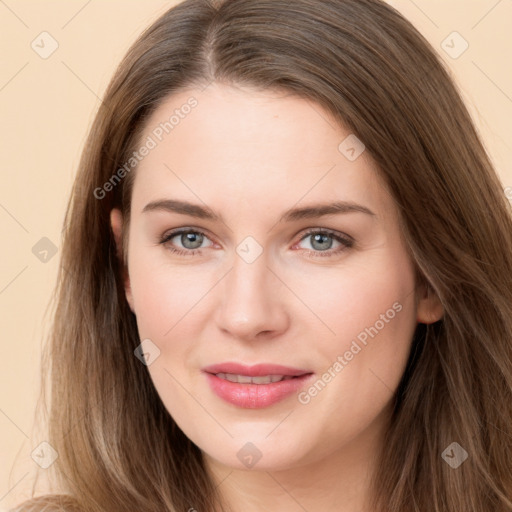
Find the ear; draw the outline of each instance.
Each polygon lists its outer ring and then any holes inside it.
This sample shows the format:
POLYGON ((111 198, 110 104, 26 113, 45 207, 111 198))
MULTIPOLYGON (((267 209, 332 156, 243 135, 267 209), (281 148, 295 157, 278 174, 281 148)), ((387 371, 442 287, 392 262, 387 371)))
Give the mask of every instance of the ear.
POLYGON ((417 313, 417 323, 429 324, 433 323, 441 319, 444 313, 444 309, 439 298, 428 284, 423 282, 418 286, 417 313))
POLYGON ((110 217, 111 226, 115 240, 117 257, 121 265, 126 299, 133 313, 134 312, 133 299, 128 271, 128 270, 124 262, 122 242, 123 218, 120 210, 116 208, 111 210, 110 217))

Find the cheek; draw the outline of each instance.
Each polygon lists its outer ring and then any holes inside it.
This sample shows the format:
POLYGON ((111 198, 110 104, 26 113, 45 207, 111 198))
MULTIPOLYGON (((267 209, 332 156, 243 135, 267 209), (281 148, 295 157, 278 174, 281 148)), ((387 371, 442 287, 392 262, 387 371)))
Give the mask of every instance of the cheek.
POLYGON ((130 280, 139 335, 141 340, 150 339, 159 349, 159 356, 148 367, 148 371, 155 387, 169 412, 171 410, 174 418, 183 421, 178 411, 188 410, 190 397, 183 390, 182 385, 188 381, 188 362, 191 354, 198 350, 197 344, 201 338, 200 332, 205 322, 198 317, 208 304, 208 293, 213 285, 208 278, 209 273, 202 272, 200 277, 185 266, 169 265, 158 251, 147 250, 139 253, 133 252, 130 264, 130 280))
POLYGON ((338 384, 357 389, 357 396, 371 399, 379 395, 385 400, 398 383, 404 370, 416 326, 414 267, 404 252, 390 251, 380 253, 362 263, 328 273, 317 272, 313 280, 303 279, 301 298, 315 315, 307 315, 313 320, 303 321, 311 327, 316 323, 319 336, 315 337, 315 347, 321 355, 326 369, 332 367, 341 355, 344 378, 338 380, 338 384))
POLYGON ((172 336, 173 330, 179 324, 180 336, 184 327, 189 328, 186 320, 201 310, 201 304, 214 284, 213 279, 209 279, 210 273, 204 271, 198 272, 193 272, 184 265, 169 265, 159 250, 155 249, 144 252, 133 252, 129 267, 131 288, 140 336, 146 337, 164 341, 172 336))
POLYGON ((382 321, 388 330, 397 329, 405 323, 410 328, 411 318, 415 319, 414 304, 414 274, 412 265, 403 255, 389 252, 371 255, 363 261, 334 268, 317 269, 314 273, 298 273, 294 276, 288 275, 289 282, 293 282, 294 290, 312 314, 302 316, 310 324, 319 320, 318 326, 322 331, 322 337, 332 346, 335 339, 344 340, 351 339, 375 324, 382 331, 382 321))
MULTIPOLYGON (((323 362, 316 389, 309 388, 300 398, 306 409, 328 411, 332 421, 322 427, 322 437, 347 439, 364 429, 385 409, 395 392, 405 369, 416 324, 416 314, 413 267, 406 258, 390 253, 389 258, 380 254, 372 265, 362 265, 341 273, 338 279, 324 279, 320 274, 315 281, 317 288, 307 296, 302 295, 304 302, 311 306, 324 325, 319 324, 315 317, 314 322, 321 327, 322 335, 315 337, 316 360, 323 362), (343 423, 344 434, 340 438, 340 427, 343 423)), ((325 450, 332 449, 332 443, 326 442, 325 450)))

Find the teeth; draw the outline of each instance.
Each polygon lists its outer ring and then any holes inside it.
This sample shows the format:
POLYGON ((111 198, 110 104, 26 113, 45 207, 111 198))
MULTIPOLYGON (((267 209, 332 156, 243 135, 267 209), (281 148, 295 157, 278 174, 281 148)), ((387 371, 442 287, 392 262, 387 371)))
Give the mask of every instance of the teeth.
POLYGON ((215 376, 235 383, 250 384, 267 384, 277 382, 283 380, 288 380, 294 377, 293 376, 273 375, 252 377, 243 375, 219 373, 215 376))

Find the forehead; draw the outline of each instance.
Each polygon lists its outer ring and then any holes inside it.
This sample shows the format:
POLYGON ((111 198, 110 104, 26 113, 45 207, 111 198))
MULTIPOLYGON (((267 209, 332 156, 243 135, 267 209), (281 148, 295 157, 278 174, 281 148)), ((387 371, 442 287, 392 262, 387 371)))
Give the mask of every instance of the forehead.
POLYGON ((389 207, 389 197, 363 144, 346 128, 339 125, 326 110, 314 102, 283 92, 239 88, 213 83, 203 90, 193 89, 181 91, 166 98, 146 123, 140 143, 151 148, 137 165, 132 199, 134 208, 140 211, 147 202, 167 196, 176 198, 201 200, 205 203, 236 212, 251 202, 255 207, 275 210, 278 205, 290 206, 301 200, 313 202, 342 199, 372 203, 376 209, 389 207))

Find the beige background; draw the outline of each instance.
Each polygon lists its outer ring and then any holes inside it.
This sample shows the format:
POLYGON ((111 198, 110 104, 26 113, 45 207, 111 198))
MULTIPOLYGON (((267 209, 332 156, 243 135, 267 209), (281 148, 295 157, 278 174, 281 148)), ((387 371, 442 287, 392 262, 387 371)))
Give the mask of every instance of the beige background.
MULTIPOLYGON (((6 509, 28 496, 36 466, 29 454, 45 439, 33 430, 33 416, 39 381, 39 363, 41 339, 49 326, 45 312, 55 281, 59 252, 43 263, 31 250, 45 236, 58 248, 65 206, 85 137, 104 90, 116 66, 129 46, 143 29, 176 1, 150 0, 139 1, 103 0, 0 0, 0 36, 2 56, 0 71, 1 147, 0 227, 3 241, 0 271, 0 301, 2 344, 0 386, 0 509, 6 509), (45 30, 60 46, 45 60, 31 47, 32 41, 39 52, 51 50, 50 36, 39 36, 45 30)), ((393 0, 393 4, 423 33, 451 67, 505 187, 512 187, 512 68, 510 64, 512 0, 393 0), (442 48, 442 42, 456 30, 470 46, 457 58, 450 57, 442 48)), ((451 36, 447 40, 456 52, 463 48, 463 39, 451 36)))

